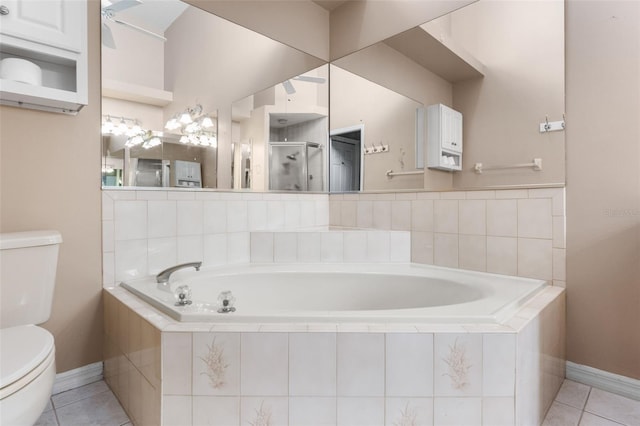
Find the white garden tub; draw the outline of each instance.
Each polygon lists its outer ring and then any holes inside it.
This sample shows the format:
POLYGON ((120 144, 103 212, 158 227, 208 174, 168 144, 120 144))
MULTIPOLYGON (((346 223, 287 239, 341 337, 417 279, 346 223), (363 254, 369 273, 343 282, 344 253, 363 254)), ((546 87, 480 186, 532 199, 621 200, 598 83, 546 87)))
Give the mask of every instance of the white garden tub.
POLYGON ((153 276, 121 283, 123 287, 178 321, 216 322, 297 323, 313 322, 412 323, 436 322, 441 323, 505 323, 516 310, 545 286, 546 281, 416 264, 244 264, 223 267, 182 270, 173 274, 168 287, 159 286, 153 276), (219 313, 219 294, 229 290, 235 298, 235 312, 219 313), (176 299, 174 293, 178 287, 188 285, 192 293, 192 304, 185 306, 175 306, 176 299))

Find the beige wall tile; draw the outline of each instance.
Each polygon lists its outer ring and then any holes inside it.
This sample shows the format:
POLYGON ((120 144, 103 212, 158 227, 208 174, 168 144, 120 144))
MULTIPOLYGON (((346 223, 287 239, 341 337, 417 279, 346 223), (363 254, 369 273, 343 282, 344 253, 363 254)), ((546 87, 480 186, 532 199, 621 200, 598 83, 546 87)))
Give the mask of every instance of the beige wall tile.
POLYGON ((518 273, 518 241, 516 238, 506 237, 497 237, 487 236, 487 272, 516 276, 518 273))
POLYGON ((487 221, 486 216, 486 202, 483 200, 461 200, 459 203, 459 230, 460 234, 473 235, 486 235, 486 225, 487 221))
POLYGON ((486 271, 487 265, 487 237, 475 235, 459 235, 458 260, 458 266, 463 269, 479 271, 486 271))
POLYGON ((454 267, 458 267, 458 234, 452 234, 434 233, 434 260, 433 264, 440 266, 454 267))
POLYGON ((527 199, 525 200, 518 200, 518 237, 531 238, 553 238, 552 213, 552 204, 550 199, 527 199))
POLYGON ((411 201, 407 200, 402 201, 393 201, 391 204, 391 229, 395 230, 406 231, 410 230, 412 226, 411 221, 411 201))
POLYGON ((459 213, 458 210, 459 200, 434 200, 434 231, 440 233, 458 233, 458 217, 459 213))
POLYGON ((433 232, 434 223, 434 211, 433 200, 425 200, 419 199, 411 202, 411 231, 424 231, 433 232))
POLYGON ((411 261, 416 263, 433 264, 434 262, 434 234, 430 232, 413 231, 411 234, 411 261))
POLYGON ((357 213, 356 224, 358 228, 373 228, 373 201, 362 200, 357 203, 357 213))
POLYGON ((486 202, 487 208, 487 235, 507 237, 513 237, 517 236, 517 200, 489 200, 486 202))
POLYGON ((552 280, 553 262, 552 244, 550 240, 536 239, 518 238, 518 276, 548 280, 552 280))

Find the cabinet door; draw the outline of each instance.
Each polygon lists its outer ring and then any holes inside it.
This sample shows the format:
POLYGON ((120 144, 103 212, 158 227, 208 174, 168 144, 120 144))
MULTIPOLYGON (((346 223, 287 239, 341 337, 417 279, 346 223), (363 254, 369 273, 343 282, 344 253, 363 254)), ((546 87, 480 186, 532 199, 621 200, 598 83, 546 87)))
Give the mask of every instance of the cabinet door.
POLYGON ((442 131, 441 135, 442 139, 442 148, 452 151, 458 152, 462 152, 462 114, 456 111, 443 106, 441 113, 441 120, 442 131))
POLYGON ((87 17, 85 0, 0 0, 0 4, 8 10, 8 14, 0 16, 0 33, 74 52, 81 52, 82 44, 83 30, 87 17))

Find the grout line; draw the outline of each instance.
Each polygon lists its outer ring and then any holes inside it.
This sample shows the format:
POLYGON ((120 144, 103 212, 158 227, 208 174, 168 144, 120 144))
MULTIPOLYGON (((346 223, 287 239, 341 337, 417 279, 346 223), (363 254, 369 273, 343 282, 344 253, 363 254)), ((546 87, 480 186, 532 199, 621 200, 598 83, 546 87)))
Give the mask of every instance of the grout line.
POLYGON ((582 410, 585 411, 586 407, 587 404, 590 397, 590 395, 593 389, 594 388, 590 386, 588 391, 587 396, 584 401, 584 404, 582 406, 582 410))

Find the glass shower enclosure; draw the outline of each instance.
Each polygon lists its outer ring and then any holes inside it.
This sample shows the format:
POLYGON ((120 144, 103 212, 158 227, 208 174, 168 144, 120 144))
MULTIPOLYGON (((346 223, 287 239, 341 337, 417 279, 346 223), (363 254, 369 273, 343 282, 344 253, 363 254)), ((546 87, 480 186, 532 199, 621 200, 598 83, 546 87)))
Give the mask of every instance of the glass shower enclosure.
POLYGON ((318 143, 310 142, 269 142, 269 189, 283 191, 323 191, 323 163, 322 148, 318 143))

